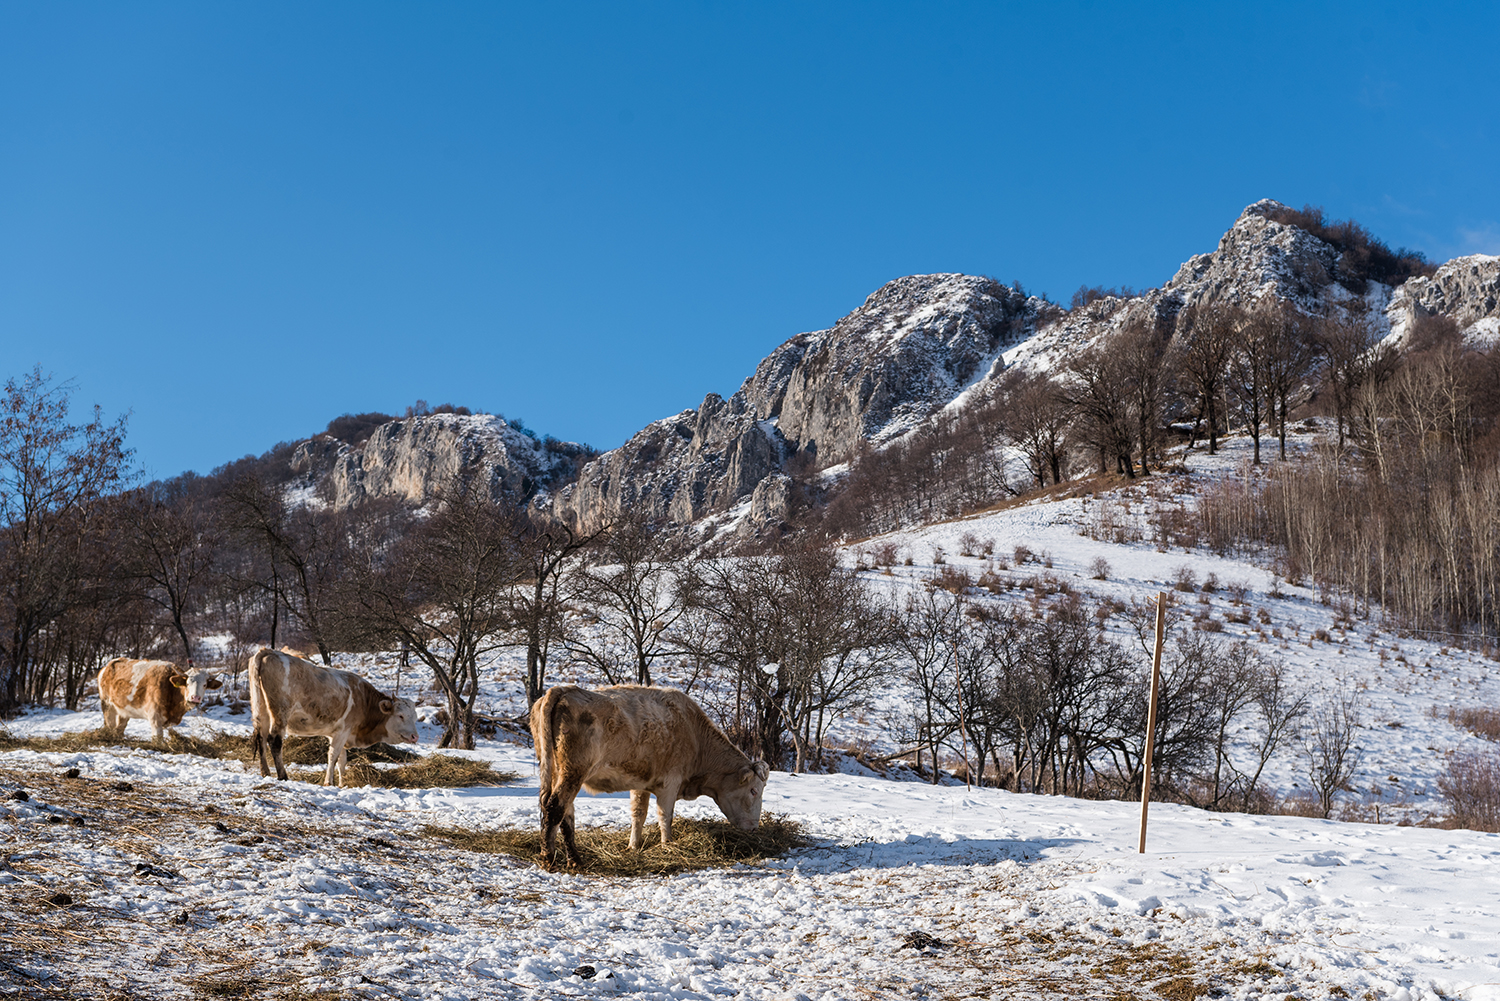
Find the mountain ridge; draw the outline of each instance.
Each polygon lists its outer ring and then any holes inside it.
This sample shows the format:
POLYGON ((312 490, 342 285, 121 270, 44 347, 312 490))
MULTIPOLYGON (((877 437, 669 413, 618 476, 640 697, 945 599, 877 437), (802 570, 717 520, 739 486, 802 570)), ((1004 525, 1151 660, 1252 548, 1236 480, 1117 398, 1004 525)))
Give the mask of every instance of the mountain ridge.
POLYGON ((1309 231, 1299 221, 1331 234, 1369 235, 1350 222, 1323 227, 1320 215, 1264 198, 1245 207, 1211 252, 1190 255, 1164 285, 1130 296, 1106 295, 1068 310, 987 277, 948 273, 903 276, 886 283, 829 328, 795 334, 770 351, 728 399, 710 392, 699 406, 653 421, 623 444, 584 463, 573 482, 562 482, 543 445, 509 427, 469 428, 451 415, 430 415, 382 425, 360 449, 316 438, 297 446, 293 467, 340 507, 379 497, 424 504, 447 482, 457 482, 492 499, 526 502, 586 533, 626 516, 685 526, 736 509, 737 519, 715 518, 719 528, 746 538, 776 528, 789 513, 789 470, 835 467, 863 449, 892 443, 1011 368, 1045 371, 1130 322, 1169 326, 1183 308, 1254 304, 1270 294, 1306 312, 1362 310, 1378 334, 1398 343, 1423 316, 1450 316, 1472 343, 1500 341, 1500 257, 1459 257, 1394 286, 1362 276, 1357 254, 1309 231))

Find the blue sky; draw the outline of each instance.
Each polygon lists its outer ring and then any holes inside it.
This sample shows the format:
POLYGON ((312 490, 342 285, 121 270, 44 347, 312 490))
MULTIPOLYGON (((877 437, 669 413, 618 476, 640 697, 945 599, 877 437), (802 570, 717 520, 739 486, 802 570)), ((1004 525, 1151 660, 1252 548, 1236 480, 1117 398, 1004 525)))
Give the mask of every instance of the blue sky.
POLYGON ((1159 286, 1189 254, 1209 251, 1245 205, 1266 196, 1359 220, 1392 246, 1414 246, 1435 259, 1500 249, 1500 127, 1496 5, 719 4, 0 3, 0 377, 40 366, 73 384, 75 403, 130 413, 130 441, 149 476, 199 470, 318 431, 341 412, 400 411, 419 398, 505 413, 542 432, 611 448, 648 422, 734 390, 759 359, 793 333, 827 326, 892 277, 945 270, 988 274, 1064 301, 1079 284, 1159 286))

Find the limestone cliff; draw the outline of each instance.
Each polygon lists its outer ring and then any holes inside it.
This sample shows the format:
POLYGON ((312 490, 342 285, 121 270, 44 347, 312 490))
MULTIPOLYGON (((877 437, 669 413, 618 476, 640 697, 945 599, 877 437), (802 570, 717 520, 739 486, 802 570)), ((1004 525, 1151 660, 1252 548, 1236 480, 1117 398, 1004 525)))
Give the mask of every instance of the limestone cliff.
POLYGON ((340 510, 368 499, 394 499, 420 506, 444 491, 454 489, 469 491, 491 500, 528 501, 562 471, 571 469, 567 450, 576 446, 543 442, 512 427, 501 416, 434 414, 392 421, 378 427, 364 443, 354 447, 325 435, 301 443, 293 454, 292 469, 306 476, 326 502, 340 510))

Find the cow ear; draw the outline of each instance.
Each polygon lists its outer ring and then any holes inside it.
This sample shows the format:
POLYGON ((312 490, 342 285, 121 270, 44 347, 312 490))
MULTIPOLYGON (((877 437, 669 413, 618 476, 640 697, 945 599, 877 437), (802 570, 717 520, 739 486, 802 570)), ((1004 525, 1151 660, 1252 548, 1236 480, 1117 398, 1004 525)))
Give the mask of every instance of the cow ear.
POLYGON ((763 760, 758 760, 753 763, 753 768, 758 778, 763 781, 768 779, 770 769, 768 763, 763 760))
POLYGON ((206 683, 206 687, 213 689, 217 689, 222 687, 224 683, 221 677, 215 676, 211 676, 206 683))
POLYGON ((379 711, 384 715, 388 716, 394 713, 395 706, 394 701, 390 699, 382 699, 379 705, 379 711))
POLYGON ((174 686, 180 688, 186 688, 188 681, 187 676, 180 674, 174 674, 169 677, 169 682, 174 686))

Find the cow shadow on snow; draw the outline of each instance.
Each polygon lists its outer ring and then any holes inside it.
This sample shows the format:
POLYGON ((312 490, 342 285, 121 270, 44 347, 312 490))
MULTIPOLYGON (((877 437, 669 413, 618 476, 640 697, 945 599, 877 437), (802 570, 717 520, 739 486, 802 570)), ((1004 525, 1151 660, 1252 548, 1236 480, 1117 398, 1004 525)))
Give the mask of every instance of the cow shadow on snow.
POLYGON ((882 869, 924 865, 965 867, 997 864, 1008 861, 1026 865, 1042 861, 1058 861, 1066 856, 1067 849, 1086 845, 1097 848, 1097 843, 1089 839, 1066 837, 1020 839, 996 837, 961 838, 950 840, 936 836, 908 835, 904 838, 881 842, 859 842, 850 844, 819 843, 796 852, 793 857, 802 865, 825 863, 835 868, 857 867, 882 869))

